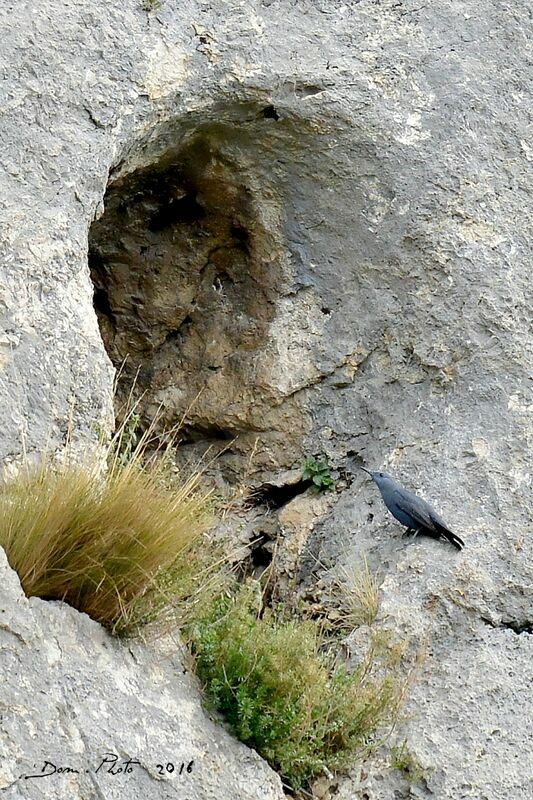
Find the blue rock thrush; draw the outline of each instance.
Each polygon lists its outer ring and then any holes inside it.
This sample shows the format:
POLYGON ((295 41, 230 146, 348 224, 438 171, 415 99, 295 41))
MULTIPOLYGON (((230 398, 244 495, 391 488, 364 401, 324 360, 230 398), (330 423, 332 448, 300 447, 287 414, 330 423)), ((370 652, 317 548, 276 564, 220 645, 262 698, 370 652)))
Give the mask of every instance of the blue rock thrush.
POLYGON ((420 533, 436 539, 444 538, 460 550, 465 546, 463 540, 451 531, 437 512, 425 501, 403 487, 387 473, 380 471, 371 471, 361 467, 372 478, 379 488, 383 501, 393 516, 403 525, 407 527, 407 533, 412 532, 416 535, 420 533))

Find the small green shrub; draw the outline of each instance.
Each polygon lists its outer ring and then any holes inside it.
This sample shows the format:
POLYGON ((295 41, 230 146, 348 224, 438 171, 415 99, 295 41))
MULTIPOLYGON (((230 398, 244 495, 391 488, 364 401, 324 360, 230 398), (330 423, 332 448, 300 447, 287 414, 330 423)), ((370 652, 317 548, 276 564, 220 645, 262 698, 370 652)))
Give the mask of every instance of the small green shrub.
POLYGON ((335 483, 331 475, 329 466, 325 460, 319 461, 312 457, 305 458, 302 470, 302 478, 305 480, 311 480, 315 491, 320 491, 333 490, 335 483))
POLYGON ((398 686, 383 660, 372 650, 357 671, 349 672, 326 653, 319 623, 309 620, 289 619, 280 611, 265 610, 260 617, 251 587, 244 587, 233 597, 219 600, 209 614, 192 624, 187 631, 196 662, 197 671, 212 705, 225 716, 239 738, 256 749, 277 770, 292 788, 297 789, 322 772, 346 767, 356 753, 368 747, 371 738, 379 725, 392 721, 399 696, 398 686))
POLYGON ((408 779, 414 782, 421 781, 424 777, 424 771, 417 758, 410 750, 405 739, 402 744, 396 745, 391 749, 391 766, 396 769, 405 774, 408 779))

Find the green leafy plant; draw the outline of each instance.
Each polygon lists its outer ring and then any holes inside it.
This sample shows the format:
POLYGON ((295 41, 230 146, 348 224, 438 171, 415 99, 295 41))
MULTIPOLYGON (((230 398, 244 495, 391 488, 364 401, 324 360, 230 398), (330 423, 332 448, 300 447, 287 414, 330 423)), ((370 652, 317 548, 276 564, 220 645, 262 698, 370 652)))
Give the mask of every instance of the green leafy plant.
POLYGON ((312 480, 314 491, 320 491, 333 490, 335 483, 331 475, 330 468, 326 460, 318 460, 313 457, 309 457, 305 459, 302 470, 302 476, 303 480, 312 480))
POLYGON ((391 766, 396 769, 404 773, 408 779, 414 782, 424 779, 424 771, 417 758, 410 750, 406 739, 400 744, 391 748, 391 766))
POLYGON ((209 495, 203 487, 201 473, 197 472, 185 480, 169 483, 166 458, 146 455, 149 432, 134 445, 132 427, 126 422, 105 453, 98 458, 90 456, 80 463, 67 456, 62 464, 45 457, 39 466, 24 465, 16 476, 5 480, 0 487, 0 542, 27 595, 63 600, 97 620, 116 634, 129 634, 148 622, 161 621, 170 614, 186 615, 187 609, 202 601, 215 583, 215 572, 210 571, 210 554, 203 535, 213 520, 209 495))
POLYGON ((282 776, 293 789, 298 789, 320 773, 347 767, 356 753, 366 750, 378 727, 394 720, 400 691, 392 670, 387 669, 386 657, 372 647, 357 670, 350 672, 342 665, 336 664, 333 656, 324 650, 325 642, 319 622, 286 617, 282 610, 258 612, 255 591, 245 585, 232 597, 220 599, 207 615, 193 623, 187 630, 198 673, 211 704, 225 716, 239 738, 255 748, 282 776))

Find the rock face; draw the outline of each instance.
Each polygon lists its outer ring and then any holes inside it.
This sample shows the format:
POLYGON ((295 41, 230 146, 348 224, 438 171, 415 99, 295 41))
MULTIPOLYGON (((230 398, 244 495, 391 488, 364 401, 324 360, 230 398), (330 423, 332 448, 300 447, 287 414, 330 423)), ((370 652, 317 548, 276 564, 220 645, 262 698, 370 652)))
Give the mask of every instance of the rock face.
MULTIPOLYGON (((199 114, 181 128, 165 134, 174 142, 152 163, 112 180, 105 198, 105 213, 92 225, 89 236, 89 264, 96 289, 95 303, 106 348, 115 364, 122 367, 117 398, 125 403, 133 388, 133 396, 142 396, 139 407, 145 419, 159 415, 159 425, 167 428, 184 419, 181 436, 188 444, 199 443, 199 449, 238 438, 235 448, 246 457, 256 439, 265 440, 286 459, 292 459, 303 434, 302 414, 272 370, 272 349, 284 336, 283 330, 272 333, 283 314, 283 295, 291 290, 292 282, 283 245, 280 199, 276 199, 267 165, 268 153, 262 142, 271 120, 265 120, 263 108, 239 109, 240 119, 227 118, 223 110, 217 119, 199 114), (264 174, 256 175, 249 162, 256 149, 262 149, 264 174), (280 434, 290 431, 289 441, 280 441, 280 434)), ((225 466, 237 466, 233 452, 225 457, 225 466)), ((265 444, 256 451, 266 457, 265 444)), ((280 150, 288 149, 282 135, 280 150)))
MULTIPOLYGON (((125 395, 137 371, 145 418, 162 402, 166 425, 185 417, 187 445, 194 454, 215 441, 227 448, 219 463, 227 479, 239 480, 253 451, 255 479, 268 482, 309 454, 325 453, 344 479, 338 502, 314 523, 304 546, 297 530, 301 583, 309 586, 316 571, 363 555, 382 577, 380 622, 402 636, 428 640, 426 661, 408 703, 407 742, 423 769, 423 780, 402 783, 378 762, 338 788, 348 798, 523 799, 530 794, 532 620, 531 542, 532 326, 528 230, 531 226, 528 48, 532 32, 530 3, 480 1, 475 10, 456 0, 427 5, 391 0, 336 4, 332 0, 158 3, 69 0, 60 5, 38 0, 0 8, 0 57, 5 65, 0 100, 0 264, 2 459, 63 444, 69 426, 80 440, 111 424, 113 368, 129 355, 118 395, 125 395), (384 465, 404 483, 425 495, 467 542, 461 555, 435 541, 406 541, 355 467, 384 465)), ((10 745, 21 754, 43 718, 17 731, 10 745)), ((76 730, 62 735, 83 749, 76 730)), ((105 717, 93 703, 90 712, 100 725, 105 717)))
POLYGON ((213 722, 201 711, 197 686, 183 668, 179 656, 179 643, 170 641, 153 648, 114 640, 95 622, 66 605, 25 598, 18 581, 0 549, 1 598, 0 603, 0 655, 2 670, 0 729, 0 788, 5 798, 115 798, 148 797, 158 799, 185 797, 197 800, 218 797, 232 797, 250 800, 281 800, 283 796, 280 779, 254 752, 234 740, 221 726, 213 722))

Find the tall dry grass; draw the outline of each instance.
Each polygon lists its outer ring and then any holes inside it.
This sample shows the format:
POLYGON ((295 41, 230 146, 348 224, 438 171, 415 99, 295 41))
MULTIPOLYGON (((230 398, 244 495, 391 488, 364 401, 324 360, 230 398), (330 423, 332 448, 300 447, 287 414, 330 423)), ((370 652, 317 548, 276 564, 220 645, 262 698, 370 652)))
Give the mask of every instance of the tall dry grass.
POLYGON ((46 456, 37 468, 25 463, 16 476, 5 480, 0 487, 0 542, 27 595, 65 601, 100 622, 115 634, 130 634, 143 624, 182 616, 189 607, 205 601, 209 588, 214 586, 213 558, 203 536, 213 519, 209 493, 203 486, 201 468, 184 480, 169 480, 168 459, 159 452, 148 458, 149 430, 132 449, 128 416, 105 454, 105 458, 92 455, 75 463, 68 453, 61 464, 46 456))
POLYGON ((337 626, 343 628, 348 632, 362 625, 372 625, 376 619, 379 609, 379 581, 377 576, 371 571, 364 556, 359 563, 349 560, 344 564, 336 565, 332 573, 332 580, 330 588, 330 598, 332 603, 338 610, 337 626))

